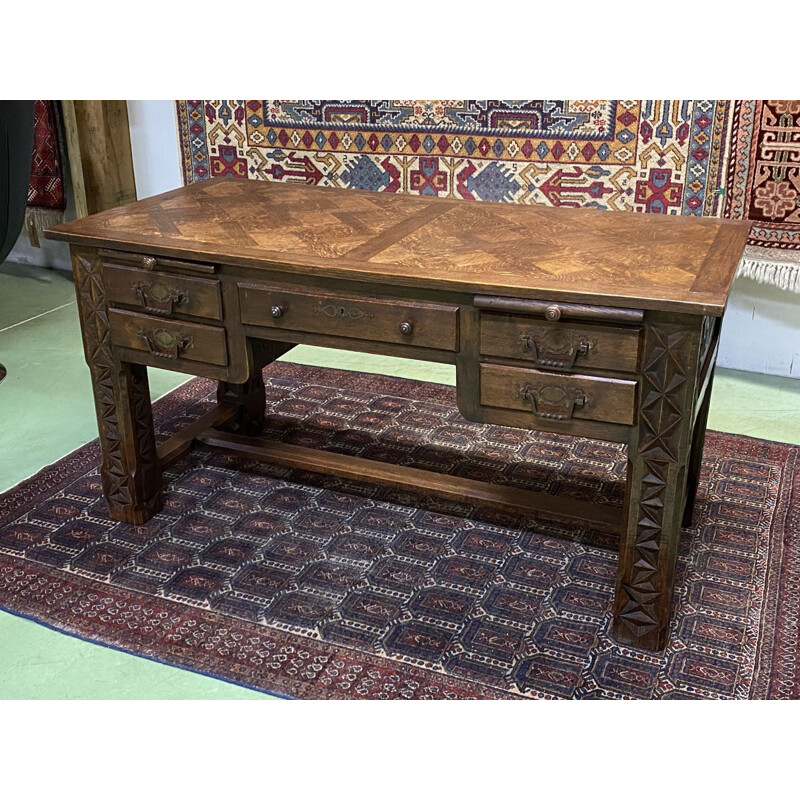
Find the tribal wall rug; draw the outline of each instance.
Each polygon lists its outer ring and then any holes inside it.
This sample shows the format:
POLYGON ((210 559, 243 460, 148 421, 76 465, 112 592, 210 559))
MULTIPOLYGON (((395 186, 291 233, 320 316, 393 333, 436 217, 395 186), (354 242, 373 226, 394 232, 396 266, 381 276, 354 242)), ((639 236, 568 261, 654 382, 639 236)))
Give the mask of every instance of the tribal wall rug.
POLYGON ((565 101, 561 100, 487 101, 182 100, 176 101, 184 183, 220 176, 282 181, 473 200, 583 207, 652 213, 718 216, 753 219, 754 228, 742 270, 751 277, 800 291, 800 101, 565 101))
MULTIPOLYGON (((108 520, 101 495, 97 441, 89 444, 0 496, 0 607, 78 637, 273 693, 304 698, 799 698, 800 690, 798 647, 800 474, 797 447, 710 431, 706 446, 696 525, 683 531, 675 598, 677 606, 668 649, 660 655, 618 645, 608 635, 616 561, 614 537, 342 480, 270 466, 201 447, 169 469, 166 508, 149 523, 138 527, 108 520)), ((624 446, 544 433, 532 433, 467 423, 456 411, 452 387, 280 363, 267 368, 268 435, 278 440, 528 487, 607 504, 622 502, 624 446)), ((215 392, 212 382, 196 378, 156 404, 159 436, 170 433, 208 409, 215 392)))

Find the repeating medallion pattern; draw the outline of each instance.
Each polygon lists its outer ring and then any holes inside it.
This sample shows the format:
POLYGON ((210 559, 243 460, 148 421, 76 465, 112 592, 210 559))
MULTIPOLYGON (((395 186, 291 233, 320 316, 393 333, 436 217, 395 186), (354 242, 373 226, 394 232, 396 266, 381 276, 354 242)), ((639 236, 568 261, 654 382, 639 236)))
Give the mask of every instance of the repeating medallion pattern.
MULTIPOLYGON (((650 653, 615 643, 609 633, 617 559, 614 537, 362 484, 245 461, 234 455, 200 448, 168 470, 164 510, 141 527, 109 520, 101 493, 96 442, 0 497, 0 605, 74 633, 270 691, 302 697, 573 697, 578 698, 759 697, 797 695, 796 652, 783 644, 797 639, 797 608, 784 596, 782 572, 796 564, 797 448, 709 433, 695 527, 682 532, 675 589, 676 611, 666 652, 650 653)), ((266 371, 267 434, 282 441, 465 474, 478 470, 490 479, 608 504, 620 504, 624 491, 625 449, 619 445, 469 424, 456 412, 452 388, 278 363, 266 371)), ((215 398, 215 385, 198 378, 156 406, 158 436, 167 436, 206 410, 215 398)), ((660 424, 643 453, 670 453, 660 424)), ((663 340, 667 352, 680 343, 663 340)))

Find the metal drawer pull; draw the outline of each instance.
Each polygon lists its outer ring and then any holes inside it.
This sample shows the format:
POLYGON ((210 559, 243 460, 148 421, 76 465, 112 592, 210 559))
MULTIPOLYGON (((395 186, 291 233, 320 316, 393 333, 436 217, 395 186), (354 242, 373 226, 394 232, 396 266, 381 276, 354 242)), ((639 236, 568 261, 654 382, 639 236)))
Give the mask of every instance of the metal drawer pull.
POLYGON ((566 349, 562 343, 558 344, 549 342, 547 334, 537 341, 531 332, 527 332, 522 338, 526 346, 531 352, 534 364, 543 366, 567 369, 573 367, 578 357, 587 355, 594 344, 588 340, 572 341, 566 349))
POLYGON ((283 308, 279 305, 275 305, 271 307, 271 313, 272 317, 276 319, 281 317, 283 314, 283 308))
POLYGON ((544 419, 565 420, 571 419, 575 409, 584 407, 587 403, 587 396, 579 389, 564 389, 559 386, 551 385, 533 386, 527 383, 519 389, 519 395, 522 400, 530 404, 533 415, 544 419))
POLYGON ((174 287, 169 287, 161 283, 142 282, 131 285, 137 296, 140 304, 149 312, 162 315, 172 315, 174 307, 188 302, 189 298, 188 294, 174 287))
POLYGON ((136 335, 146 343, 150 352, 154 355, 165 358, 176 359, 185 351, 193 347, 193 338, 182 333, 174 334, 167 330, 160 328, 149 330, 139 330, 136 335))
POLYGON ((413 331, 413 324, 407 321, 405 321, 400 324, 399 329, 402 335, 406 336, 410 335, 413 331))

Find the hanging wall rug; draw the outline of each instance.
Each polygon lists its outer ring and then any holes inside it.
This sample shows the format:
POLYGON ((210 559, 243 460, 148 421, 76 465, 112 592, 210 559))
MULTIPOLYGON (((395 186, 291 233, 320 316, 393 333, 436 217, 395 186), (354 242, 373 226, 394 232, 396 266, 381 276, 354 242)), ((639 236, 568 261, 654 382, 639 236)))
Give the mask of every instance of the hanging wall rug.
POLYGON ((366 101, 186 100, 176 101, 184 183, 218 176, 283 181, 494 202, 534 203, 650 213, 699 215, 752 220, 755 225, 739 273, 800 293, 800 101, 409 101, 378 100, 366 101))

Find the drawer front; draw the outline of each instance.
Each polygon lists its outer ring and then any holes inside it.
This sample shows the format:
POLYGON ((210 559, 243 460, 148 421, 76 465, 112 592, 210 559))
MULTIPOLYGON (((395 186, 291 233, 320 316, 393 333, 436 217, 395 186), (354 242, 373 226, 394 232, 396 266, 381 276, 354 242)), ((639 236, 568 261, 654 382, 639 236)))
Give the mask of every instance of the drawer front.
POLYGON ((489 364, 480 364, 480 401, 483 406, 526 412, 535 419, 560 420, 579 419, 630 425, 634 420, 636 382, 583 375, 570 375, 489 364))
POLYGON ((107 295, 111 303, 117 303, 141 308, 149 313, 166 316, 177 314, 216 320, 222 320, 222 311, 219 281, 145 270, 132 267, 103 263, 103 274, 107 295))
POLYGON ((483 313, 481 317, 481 354, 492 356, 523 360, 530 364, 544 369, 569 370, 596 369, 635 372, 637 368, 639 345, 639 327, 605 326, 576 323, 552 322, 519 316, 483 313))
POLYGON ((312 291, 297 292, 279 288, 240 284, 239 289, 242 322, 249 325, 359 339, 451 351, 457 350, 458 322, 458 307, 445 305, 312 291))
POLYGON ((149 354, 158 360, 189 361, 224 366, 228 363, 225 332, 223 328, 160 318, 116 309, 111 309, 108 314, 112 341, 114 345, 135 349, 149 354))

